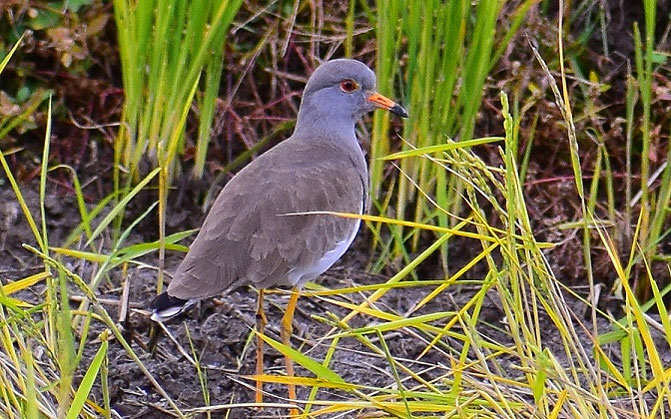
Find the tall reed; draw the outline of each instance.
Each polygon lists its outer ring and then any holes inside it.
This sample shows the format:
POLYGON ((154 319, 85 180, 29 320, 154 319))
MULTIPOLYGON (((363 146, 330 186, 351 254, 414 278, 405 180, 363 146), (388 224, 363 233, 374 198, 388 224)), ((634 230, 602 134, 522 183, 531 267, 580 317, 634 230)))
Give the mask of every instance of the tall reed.
POLYGON ((200 123, 196 148, 197 152, 194 175, 198 177, 202 175, 212 119, 222 71, 222 56, 228 28, 241 4, 241 0, 229 0, 218 2, 211 2, 203 0, 190 1, 154 0, 114 0, 114 6, 122 68, 122 75, 125 98, 122 124, 115 147, 115 160, 117 167, 115 182, 119 185, 119 165, 123 165, 133 179, 138 178, 140 162, 145 155, 168 167, 171 175, 175 168, 175 154, 184 149, 184 134, 185 122, 181 115, 190 108, 195 96, 200 110, 200 123))
MULTIPOLYGON (((472 138, 478 112, 482 104, 483 90, 488 74, 521 23, 527 11, 537 1, 527 0, 518 7, 507 21, 509 26, 497 28, 497 20, 506 2, 500 1, 472 2, 464 0, 446 2, 435 0, 423 1, 419 0, 399 1, 378 1, 378 12, 375 24, 378 44, 377 70, 380 90, 385 94, 390 94, 396 81, 400 81, 401 96, 409 108, 410 117, 404 125, 402 150, 445 143, 449 137, 465 142, 472 138)), ((448 214, 436 211, 434 206, 430 205, 426 195, 433 196, 441 207, 458 213, 461 200, 461 186, 457 178, 427 163, 426 159, 405 159, 400 162, 399 169, 403 174, 394 186, 395 200, 394 212, 400 217, 411 217, 417 222, 437 221, 440 226, 447 226, 449 222, 448 214)), ((371 177, 372 189, 381 213, 392 212, 382 195, 384 190, 383 162, 377 160, 389 152, 388 136, 389 124, 388 115, 375 115, 371 149, 371 177)), ((394 236, 394 257, 403 254, 409 238, 414 249, 419 237, 416 230, 406 237, 398 230, 394 236)), ((447 245, 442 245, 442 263, 447 269, 447 245)))

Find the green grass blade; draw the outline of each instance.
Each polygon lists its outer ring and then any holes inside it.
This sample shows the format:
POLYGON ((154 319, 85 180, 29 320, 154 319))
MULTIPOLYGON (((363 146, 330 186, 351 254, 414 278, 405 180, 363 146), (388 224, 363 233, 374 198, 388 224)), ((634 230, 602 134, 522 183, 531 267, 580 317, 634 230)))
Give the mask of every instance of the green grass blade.
POLYGON ((260 334, 255 331, 255 333, 263 339, 266 343, 305 368, 314 373, 317 377, 336 384, 346 384, 346 381, 336 373, 327 367, 294 349, 287 346, 263 334, 260 334))
POLYGON ((86 234, 87 238, 91 238, 92 234, 91 227, 91 220, 92 218, 87 209, 80 181, 75 170, 70 166, 64 164, 60 164, 51 168, 50 171, 58 169, 66 169, 71 174, 78 208, 82 220, 81 224, 86 234))
POLYGON ((161 168, 157 168, 152 171, 140 182, 125 196, 119 202, 104 218, 93 232, 90 239, 86 243, 84 247, 88 247, 95 238, 102 233, 107 226, 118 216, 121 214, 128 202, 134 198, 159 172, 161 168))
POLYGON ((47 254, 48 250, 47 246, 48 240, 46 222, 46 212, 45 208, 46 190, 46 184, 48 168, 48 161, 50 145, 51 129, 52 100, 50 95, 48 104, 47 119, 44 143, 41 166, 40 175, 39 191, 41 223, 42 229, 42 242, 44 246, 41 250, 47 254))
POLYGON ((108 332, 106 331, 100 334, 102 343, 85 374, 77 390, 67 413, 66 419, 76 419, 79 415, 83 408, 88 396, 99 373, 100 369, 107 354, 108 341, 107 338, 108 332))
POLYGON ((16 196, 23 213, 37 243, 39 248, 44 248, 45 246, 41 235, 33 217, 29 209, 18 185, 1 150, 0 151, 0 164, 3 168, 7 177, 16 196))
POLYGON ((37 390, 35 380, 35 362, 32 353, 32 349, 29 343, 26 348, 22 350, 23 360, 26 366, 26 382, 25 409, 24 413, 26 418, 39 418, 38 409, 37 390))
POLYGON ((0 63, 0 74, 1 74, 13 55, 16 51, 21 43, 25 35, 25 33, 23 33, 8 53, 3 59, 0 63))
POLYGON ((384 160, 393 160, 421 156, 425 154, 432 154, 454 150, 459 148, 463 148, 503 141, 505 137, 483 137, 485 138, 473 139, 464 141, 433 145, 400 152, 390 154, 379 159, 384 160))

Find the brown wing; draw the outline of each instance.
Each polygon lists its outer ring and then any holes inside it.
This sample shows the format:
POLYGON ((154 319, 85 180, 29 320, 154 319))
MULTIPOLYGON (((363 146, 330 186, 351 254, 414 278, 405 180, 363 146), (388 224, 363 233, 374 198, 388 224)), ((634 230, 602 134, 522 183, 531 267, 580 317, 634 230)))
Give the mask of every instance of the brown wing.
POLYGON ((328 145, 304 147, 302 142, 287 140, 252 162, 233 178, 220 193, 187 255, 178 269, 168 289, 169 295, 183 299, 202 298, 216 295, 229 288, 254 283, 261 287, 272 285, 288 285, 288 274, 293 268, 312 265, 337 244, 349 238, 358 221, 327 215, 304 215, 282 216, 289 213, 312 211, 360 212, 367 193, 367 176, 365 162, 359 150, 354 153, 328 145))

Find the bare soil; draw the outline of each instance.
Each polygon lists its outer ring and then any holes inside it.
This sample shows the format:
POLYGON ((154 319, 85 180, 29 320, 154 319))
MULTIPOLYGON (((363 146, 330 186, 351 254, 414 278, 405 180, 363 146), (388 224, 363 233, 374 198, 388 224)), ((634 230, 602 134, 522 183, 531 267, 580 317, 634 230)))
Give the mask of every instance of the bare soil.
MULTIPOLYGON (((240 288, 218 298, 207 300, 189 313, 166 325, 172 339, 163 335, 153 356, 147 350, 151 321, 145 308, 155 292, 157 257, 153 255, 142 260, 150 267, 129 267, 125 280, 130 281, 130 316, 122 325, 127 339, 148 369, 177 404, 186 411, 206 405, 196 369, 181 350, 193 357, 189 344, 189 338, 206 372, 211 405, 252 403, 254 399, 254 382, 244 376, 255 372, 255 347, 252 331, 255 323, 256 291, 249 287, 240 288)), ((162 418, 170 415, 170 408, 117 341, 112 341, 108 351, 110 395, 114 410, 123 418, 162 418)), ((39 261, 20 246, 34 241, 10 189, 4 187, 0 192, 2 203, 0 241, 5 243, 0 253, 0 275, 10 281, 38 272, 42 267, 39 261)), ((350 383, 379 387, 392 386, 396 382, 389 363, 383 355, 375 354, 357 339, 347 338, 340 341, 329 367, 350 383)), ((321 319, 327 319, 333 314, 341 318, 349 312, 318 297, 303 297, 299 301, 294 322, 293 346, 314 359, 323 360, 331 340, 320 339, 335 331, 321 319)), ((446 339, 447 345, 418 359, 427 344, 418 331, 385 333, 384 338, 392 354, 427 380, 447 373, 452 356, 457 356, 462 344, 458 340, 446 339)), ((337 288, 378 283, 386 280, 390 273, 375 275, 365 273, 370 254, 366 234, 363 230, 353 246, 337 264, 319 279, 322 286, 337 288)), ((56 189, 47 198, 47 223, 52 246, 61 242, 79 218, 74 200, 56 189)), ((489 338, 500 343, 512 343, 496 292, 491 292, 480 316, 480 331, 489 338)), ((431 287, 391 290, 375 305, 388 312, 403 315, 433 289, 431 287)), ((459 310, 477 289, 469 286, 454 286, 421 309, 416 315, 440 311, 459 310)), ((267 335, 279 341, 279 325, 289 293, 278 290, 267 295, 266 306, 268 320, 267 335)), ((117 318, 123 278, 121 269, 114 269, 102 287, 100 297, 112 317, 117 318)), ((181 221, 182 229, 198 224, 203 217, 198 207, 185 205, 170 211, 170 218, 181 221)), ((276 417, 287 413, 287 409, 271 408, 257 410, 241 407, 230 410, 228 418, 276 417)), ((546 318, 541 326, 547 347, 555 354, 563 354, 562 344, 550 319, 546 318)), ((284 360, 279 352, 266 348, 265 369, 270 374, 283 374, 284 360)), ((80 377, 98 348, 95 339, 102 330, 102 325, 94 322, 80 372, 80 377)), ((286 389, 283 385, 265 384, 266 402, 285 403, 286 389)), ((148 219, 143 227, 130 239, 134 242, 154 240, 155 229, 148 219)), ((38 196, 36 183, 23 189, 32 212, 37 215, 38 196)), ((345 399, 349 396, 342 391, 322 389, 317 398, 332 400, 345 399)), ((378 320, 359 314, 349 325, 354 328, 374 324, 378 320)), ((175 269, 182 256, 178 254, 169 254, 165 263, 168 274, 175 269)), ((86 264, 76 264, 69 267, 86 279, 91 270, 86 264)), ((361 304, 364 295, 353 293, 336 298, 361 304)), ((436 266, 420 267, 421 279, 431 279, 431 271, 438 272, 436 266)), ((298 388, 298 397, 303 400, 309 396, 309 388, 298 388)), ((508 359, 508 365, 499 364, 498 368, 509 368, 518 364, 517 359, 508 359)), ((93 396, 101 402, 100 383, 96 383, 93 396)), ((310 372, 297 366, 297 376, 313 376, 310 372)), ((472 276, 482 278, 483 267, 473 268, 472 276)), ((585 348, 589 348, 592 340, 580 331, 585 348)), ((576 313, 584 311, 580 302, 571 301, 576 313)), ((21 296, 26 299, 39 301, 39 286, 37 294, 21 296)), ((608 330, 608 323, 599 320, 600 333, 608 330)), ((214 412, 214 417, 224 417, 228 408, 214 412)), ((671 353, 663 353, 663 363, 671 362, 671 353)), ((617 351, 613 351, 613 362, 619 362, 617 351)), ((72 295, 82 295, 72 287, 72 295)), ((576 320, 576 329, 582 330, 576 320)))

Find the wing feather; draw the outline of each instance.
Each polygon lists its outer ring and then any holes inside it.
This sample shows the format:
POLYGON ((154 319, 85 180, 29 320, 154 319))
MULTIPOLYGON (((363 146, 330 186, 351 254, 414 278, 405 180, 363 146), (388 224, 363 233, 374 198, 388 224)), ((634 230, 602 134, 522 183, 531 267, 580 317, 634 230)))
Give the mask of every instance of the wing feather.
POLYGON ((318 211, 360 212, 367 193, 367 175, 365 161, 359 149, 344 154, 342 149, 326 142, 320 146, 305 147, 303 142, 286 140, 248 165, 232 179, 220 193, 187 255, 179 267, 168 289, 169 295, 183 299, 200 298, 216 295, 229 288, 254 283, 261 288, 271 285, 291 285, 289 276, 294 268, 314 265, 340 242, 349 238, 359 221, 324 215, 305 215, 283 216, 288 213, 318 211))

